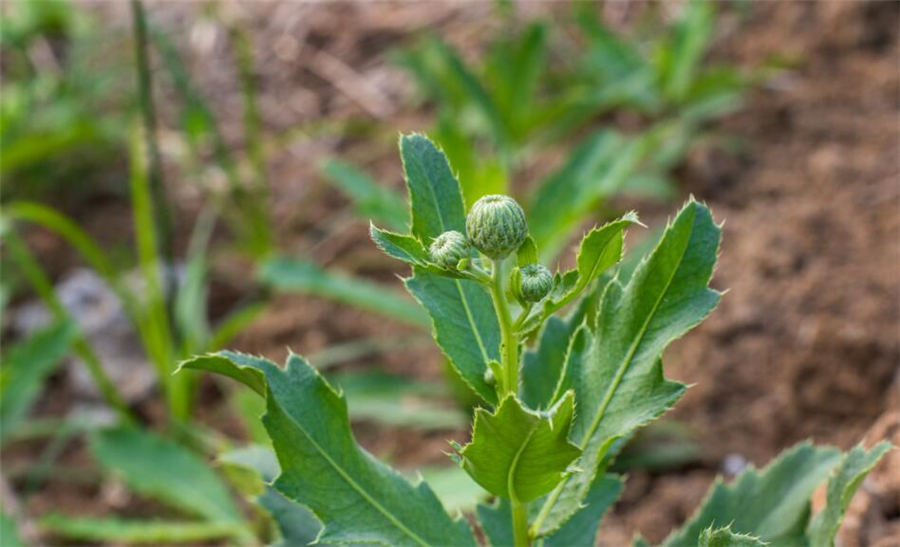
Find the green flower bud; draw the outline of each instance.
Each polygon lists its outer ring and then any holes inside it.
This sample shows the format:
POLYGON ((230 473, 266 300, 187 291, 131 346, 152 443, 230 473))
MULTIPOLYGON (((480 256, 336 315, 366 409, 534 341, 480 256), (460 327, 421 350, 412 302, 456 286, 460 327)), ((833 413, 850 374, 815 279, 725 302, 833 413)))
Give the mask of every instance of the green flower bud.
POLYGON ((456 231, 448 231, 441 234, 433 240, 429 248, 431 258, 433 262, 447 269, 455 270, 461 260, 468 259, 470 255, 470 250, 469 243, 464 235, 456 231))
POLYGON ((518 249, 526 237, 528 229, 523 210, 515 200, 507 196, 499 195, 489 195, 481 198, 470 209, 466 223, 466 227, 470 240, 475 247, 486 256, 493 259, 501 259, 518 249))
POLYGON ((553 278, 551 272, 545 267, 539 264, 528 264, 515 270, 513 281, 513 289, 518 297, 525 302, 537 302, 543 299, 551 291, 553 284, 553 278))

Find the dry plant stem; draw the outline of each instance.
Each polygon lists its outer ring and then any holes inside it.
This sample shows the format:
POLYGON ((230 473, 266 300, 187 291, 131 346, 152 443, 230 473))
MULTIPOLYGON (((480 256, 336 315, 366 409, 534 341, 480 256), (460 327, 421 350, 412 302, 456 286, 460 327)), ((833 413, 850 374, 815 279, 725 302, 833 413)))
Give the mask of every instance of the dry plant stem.
MULTIPOLYGON (((506 298, 503 283, 505 276, 504 259, 492 259, 492 265, 490 289, 501 332, 501 369, 505 378, 498 379, 498 394, 500 399, 517 392, 519 380, 518 376, 519 370, 518 340, 515 330, 508 302, 506 298)), ((512 496, 510 500, 511 504, 515 547, 530 547, 527 507, 512 496)))

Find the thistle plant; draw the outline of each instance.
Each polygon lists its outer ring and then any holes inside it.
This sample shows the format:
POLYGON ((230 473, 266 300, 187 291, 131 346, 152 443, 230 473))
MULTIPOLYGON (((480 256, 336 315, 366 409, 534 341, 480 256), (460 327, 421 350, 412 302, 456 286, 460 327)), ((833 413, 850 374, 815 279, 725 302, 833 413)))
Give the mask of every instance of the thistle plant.
MULTIPOLYGON (((242 382, 267 399, 266 425, 281 470, 271 488, 299 505, 271 508, 288 542, 300 522, 314 521, 317 528, 311 536, 321 543, 405 546, 475 546, 481 536, 493 547, 594 546, 601 518, 621 492, 623 479, 607 470, 622 445, 635 431, 666 412, 685 392, 686 385, 664 378, 661 356, 669 343, 706 319, 723 295, 709 286, 719 249, 721 231, 708 208, 692 198, 670 222, 656 248, 627 276, 615 268, 623 255, 625 230, 641 224, 634 213, 590 230, 581 240, 573 269, 553 273, 538 261, 539 253, 521 208, 510 196, 485 196, 466 209, 459 184, 441 151, 422 135, 409 135, 399 142, 410 197, 411 227, 405 235, 371 226, 371 237, 385 253, 410 265, 413 273, 404 284, 431 317, 436 343, 483 404, 475 412, 471 440, 464 446, 451 442, 451 456, 494 500, 480 504, 470 520, 448 514, 424 479, 413 484, 366 452, 353 438, 344 397, 301 357, 291 353, 284 369, 263 358, 225 351, 184 362, 182 368, 209 370, 242 382), (316 518, 296 514, 303 506, 316 518)), ((868 451, 859 447, 842 457, 838 450, 803 443, 760 471, 749 469, 728 486, 718 481, 697 512, 662 544, 666 546, 831 546, 850 496, 889 446, 886 442, 868 451), (809 502, 813 489, 830 475, 827 507, 811 520, 809 502)))

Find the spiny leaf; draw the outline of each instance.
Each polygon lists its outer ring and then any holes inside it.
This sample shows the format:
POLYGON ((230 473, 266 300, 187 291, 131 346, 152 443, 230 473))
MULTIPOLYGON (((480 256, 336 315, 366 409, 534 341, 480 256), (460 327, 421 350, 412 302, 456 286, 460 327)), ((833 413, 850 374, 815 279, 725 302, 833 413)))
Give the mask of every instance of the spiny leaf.
POLYGON ((577 269, 579 276, 575 291, 580 292, 606 270, 621 260, 624 246, 624 232, 630 225, 641 224, 635 212, 630 212, 617 220, 594 228, 582 239, 576 259, 577 269))
POLYGON ((262 387, 267 400, 267 412, 263 419, 283 471, 273 486, 285 497, 309 507, 324 526, 317 541, 325 543, 379 543, 398 547, 447 545, 474 546, 475 542, 465 521, 451 519, 444 511, 439 500, 423 481, 414 486, 393 470, 375 459, 357 444, 351 432, 346 402, 320 375, 299 356, 291 354, 285 370, 264 359, 230 352, 198 357, 181 364, 181 368, 213 371, 238 379, 257 391, 262 387))
POLYGON ((816 487, 820 484, 839 461, 841 455, 836 449, 814 447, 808 443, 801 443, 783 454, 761 471, 751 468, 745 471, 731 484, 726 486, 718 479, 701 505, 682 530, 672 533, 662 545, 666 547, 678 547, 697 544, 703 531, 710 527, 730 524, 734 533, 749 534, 779 547, 801 546, 806 544, 804 533, 809 520, 810 508, 809 499, 816 487))
POLYGON ((853 496, 865 477, 888 451, 892 449, 892 445, 888 441, 883 441, 867 452, 862 446, 856 446, 844 456, 840 464, 828 482, 826 507, 818 513, 810 525, 808 532, 809 544, 813 547, 834 547, 834 541, 844 516, 853 496))
POLYGON ((461 279, 470 278, 466 274, 458 271, 443 268, 431 262, 431 256, 419 240, 410 235, 399 234, 380 229, 371 224, 370 229, 371 237, 378 247, 386 254, 413 266, 419 271, 432 273, 447 277, 461 279))
POLYGON ((476 410, 472 441, 461 450, 463 468, 486 490, 498 496, 526 502, 545 494, 554 488, 566 475, 568 467, 580 454, 580 450, 567 440, 574 413, 574 397, 570 392, 546 414, 537 413, 524 408, 513 394, 505 398, 493 414, 483 409, 476 410))
POLYGON ((427 266, 429 261, 429 256, 428 252, 419 240, 412 236, 394 233, 386 230, 382 230, 371 224, 370 227, 370 233, 371 237, 378 247, 389 256, 415 266, 427 266))
POLYGON ((679 213, 652 254, 639 266, 625 287, 617 282, 609 283, 604 293, 589 355, 563 371, 562 389, 572 386, 580 405, 570 438, 585 451, 577 466, 585 472, 571 477, 551 494, 535 523, 538 535, 544 535, 556 529, 578 509, 601 462, 614 442, 662 414, 684 393, 685 385, 664 379, 660 355, 671 341, 681 336, 705 318, 720 300, 720 293, 707 288, 717 256, 720 232, 707 208, 692 199, 679 213))
POLYGON ((436 342, 457 370, 464 381, 484 400, 494 406, 497 401, 495 389, 484 380, 489 361, 500 361, 499 349, 501 336, 498 322, 489 294, 482 286, 474 282, 448 278, 425 272, 417 272, 413 278, 405 280, 407 288, 426 309, 433 320, 433 329, 436 342))
POLYGON ((699 542, 699 547, 765 547, 767 544, 752 536, 743 534, 735 533, 731 531, 731 526, 715 529, 711 526, 700 533, 699 542))
POLYGON ((445 231, 454 230, 465 234, 465 209, 459 184, 452 172, 444 154, 425 136, 417 134, 401 136, 400 143, 400 150, 410 198, 412 222, 412 234, 426 244, 445 231))
MULTIPOLYGON (((416 267, 414 276, 406 281, 407 288, 426 309, 433 320, 433 330, 438 344, 462 377, 479 396, 490 404, 496 404, 496 392, 484 379, 490 360, 499 360, 500 329, 489 295, 483 287, 472 281, 442 277, 416 267)), ((445 231, 452 230, 465 234, 465 212, 459 184, 453 175, 443 153, 426 137, 414 134, 402 137, 400 144, 409 192, 413 223, 413 236, 426 243, 445 231)))

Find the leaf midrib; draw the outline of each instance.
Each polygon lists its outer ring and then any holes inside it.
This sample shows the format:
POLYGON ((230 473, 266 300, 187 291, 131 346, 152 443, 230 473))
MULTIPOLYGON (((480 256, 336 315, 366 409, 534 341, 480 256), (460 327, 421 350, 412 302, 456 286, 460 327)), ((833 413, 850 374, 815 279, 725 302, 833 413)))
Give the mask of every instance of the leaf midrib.
MULTIPOLYGON (((618 387, 625 372, 629 367, 637 348, 642 340, 651 320, 654 316, 663 298, 668 291, 674 278, 682 263, 689 245, 690 239, 693 234, 693 224, 695 218, 691 220, 692 224, 691 232, 678 259, 677 264, 656 301, 651 312, 642 327, 625 360, 620 364, 615 377, 602 402, 597 414, 579 447, 584 451, 600 423, 618 387)), ((566 477, 560 484, 548 500, 550 507, 555 504, 559 497, 558 491, 560 494, 570 478, 566 477)))
MULTIPOLYGON (((454 279, 454 283, 459 293, 467 319, 478 346, 483 358, 485 367, 490 360, 487 351, 480 333, 475 323, 467 298, 461 284, 460 280, 454 279)), ((438 218, 442 233, 447 231, 443 216, 443 213, 438 202, 430 176, 428 176, 427 171, 417 157, 411 159, 416 162, 420 170, 425 173, 428 181, 427 187, 433 203, 438 218)))
MULTIPOLYGON (((288 418, 297 428, 306 437, 316 450, 349 485, 377 510, 381 513, 397 528, 423 547, 432 547, 426 542, 406 526, 396 517, 371 496, 339 465, 328 454, 324 449, 299 422, 296 421, 291 414, 287 412, 281 409, 288 418)), ((269 395, 274 397, 274 393, 269 389, 269 395)))
POLYGON ((507 488, 511 500, 518 502, 518 497, 515 490, 515 478, 518 462, 531 440, 541 422, 538 422, 531 427, 526 437, 515 454, 510 464, 510 468, 507 474, 507 488))
POLYGON ((581 448, 584 449, 595 432, 615 394, 627 369, 631 366, 635 354, 646 333, 647 328, 654 317, 664 297, 667 293, 684 259, 693 230, 693 226, 676 265, 666 282, 665 286, 656 300, 652 309, 643 324, 636 338, 624 360, 620 364, 615 377, 607 392, 582 444, 581 448))

